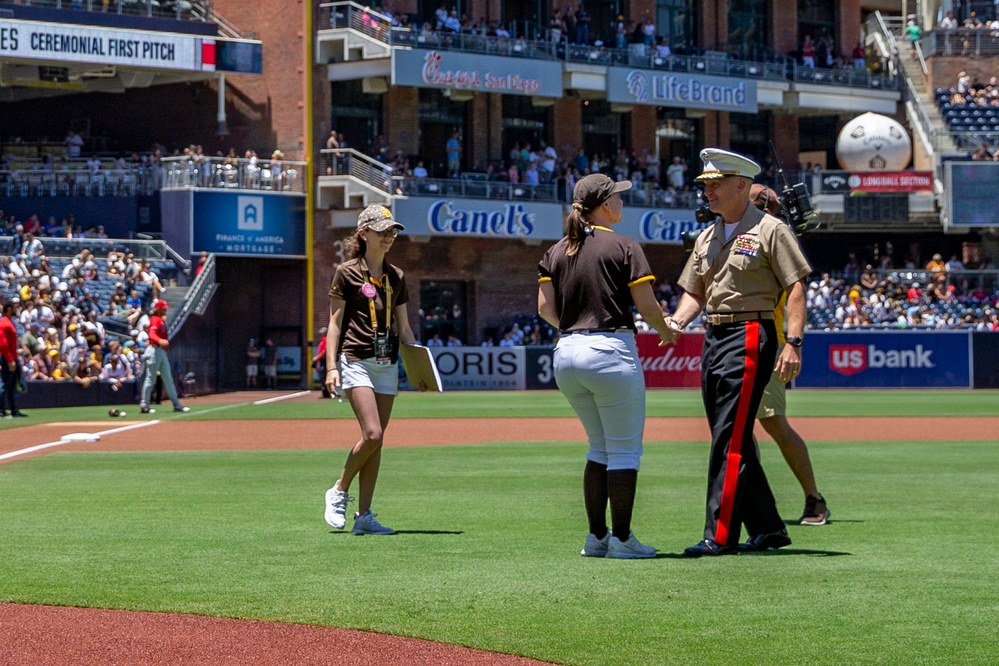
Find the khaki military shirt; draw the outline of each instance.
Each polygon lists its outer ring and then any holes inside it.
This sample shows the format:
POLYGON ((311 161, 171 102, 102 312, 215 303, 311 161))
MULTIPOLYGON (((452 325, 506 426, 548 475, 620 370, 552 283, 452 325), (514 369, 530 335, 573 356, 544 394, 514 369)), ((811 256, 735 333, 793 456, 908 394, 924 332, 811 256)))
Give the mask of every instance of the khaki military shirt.
POLYGON ((793 284, 811 273, 811 268, 790 228, 777 218, 765 214, 754 206, 749 205, 728 242, 724 238, 724 224, 719 221, 700 234, 690 257, 678 281, 679 285, 692 295, 704 300, 708 314, 773 311, 782 292, 793 284))

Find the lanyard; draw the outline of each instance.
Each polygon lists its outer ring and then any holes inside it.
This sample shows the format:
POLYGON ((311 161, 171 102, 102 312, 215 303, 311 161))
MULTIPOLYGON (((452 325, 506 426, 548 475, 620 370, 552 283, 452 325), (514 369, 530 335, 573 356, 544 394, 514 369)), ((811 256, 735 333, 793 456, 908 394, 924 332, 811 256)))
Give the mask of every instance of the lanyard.
MULTIPOLYGON (((370 284, 375 285, 382 286, 385 291, 386 326, 385 327, 386 335, 390 331, 392 314, 391 303, 393 290, 387 272, 383 273, 380 279, 372 278, 369 273, 365 270, 366 285, 370 284)), ((370 315, 373 329, 376 335, 378 334, 378 325, 375 304, 375 299, 376 293, 372 293, 368 298, 370 315)))

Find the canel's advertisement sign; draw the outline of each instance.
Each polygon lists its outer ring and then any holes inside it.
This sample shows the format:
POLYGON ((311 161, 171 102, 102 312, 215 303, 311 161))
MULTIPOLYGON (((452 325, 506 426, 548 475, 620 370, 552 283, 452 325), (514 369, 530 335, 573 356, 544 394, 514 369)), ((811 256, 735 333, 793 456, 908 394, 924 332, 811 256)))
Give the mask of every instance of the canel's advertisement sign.
POLYGON ((941 332, 872 332, 840 332, 834 333, 808 332, 802 351, 802 370, 794 385, 800 387, 886 387, 909 388, 940 387, 969 388, 972 384, 972 363, 968 331, 941 332))
POLYGON ((562 65, 561 61, 502 57, 455 51, 445 51, 414 49, 393 49, 391 59, 391 84, 462 91, 473 91, 559 98, 563 96, 562 75, 562 65))
MULTIPOLYGON (((416 197, 396 198, 392 205, 394 215, 406 225, 405 234, 411 236, 438 236, 503 239, 508 240, 557 240, 562 237, 567 210, 562 204, 496 199, 473 199, 416 197)), ((614 226, 615 232, 631 236, 643 244, 659 244, 682 245, 682 232, 697 228, 693 210, 631 207, 623 209, 621 222, 614 226)))
POLYGON ((0 19, 0 58, 21 58, 35 60, 189 71, 214 71, 216 62, 216 40, 192 35, 18 20, 14 19, 0 19))

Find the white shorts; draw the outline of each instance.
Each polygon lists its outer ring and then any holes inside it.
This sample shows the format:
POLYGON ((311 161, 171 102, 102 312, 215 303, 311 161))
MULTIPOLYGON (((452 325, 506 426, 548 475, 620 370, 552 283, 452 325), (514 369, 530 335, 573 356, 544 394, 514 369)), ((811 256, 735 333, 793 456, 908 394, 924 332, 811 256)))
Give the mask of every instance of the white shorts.
POLYGON ((399 372, 397 362, 384 366, 378 366, 373 358, 352 362, 348 362, 344 354, 341 354, 337 365, 340 372, 342 389, 347 390, 360 387, 370 387, 375 393, 394 396, 398 394, 398 388, 399 372))
POLYGON ((246 365, 246 377, 256 377, 258 374, 258 365, 254 364, 255 365, 246 365))
POLYGON ((277 375, 277 365, 265 365, 265 373, 267 377, 275 378, 277 375))

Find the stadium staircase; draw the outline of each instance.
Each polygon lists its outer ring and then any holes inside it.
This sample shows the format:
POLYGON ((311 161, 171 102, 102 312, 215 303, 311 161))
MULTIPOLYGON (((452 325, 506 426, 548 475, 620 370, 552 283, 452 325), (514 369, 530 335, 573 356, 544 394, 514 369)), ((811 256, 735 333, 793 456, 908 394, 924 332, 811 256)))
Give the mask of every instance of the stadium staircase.
POLYGON ((319 58, 320 62, 331 64, 353 61, 385 59, 391 57, 391 47, 389 40, 391 17, 354 2, 337 2, 320 5, 320 28, 318 32, 319 58))

